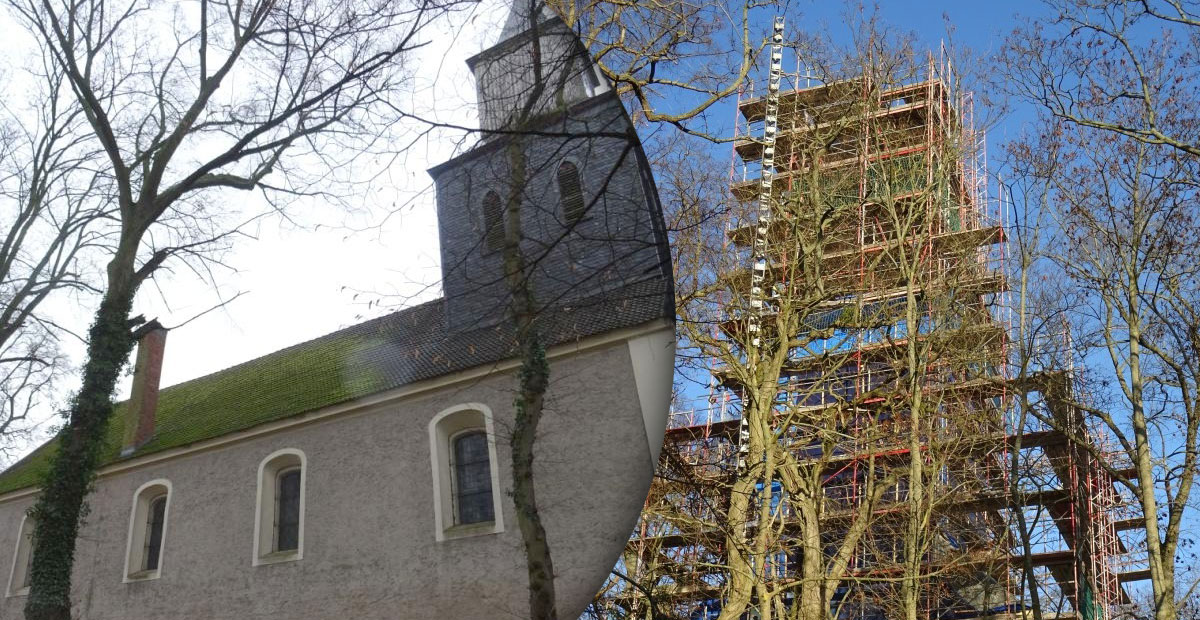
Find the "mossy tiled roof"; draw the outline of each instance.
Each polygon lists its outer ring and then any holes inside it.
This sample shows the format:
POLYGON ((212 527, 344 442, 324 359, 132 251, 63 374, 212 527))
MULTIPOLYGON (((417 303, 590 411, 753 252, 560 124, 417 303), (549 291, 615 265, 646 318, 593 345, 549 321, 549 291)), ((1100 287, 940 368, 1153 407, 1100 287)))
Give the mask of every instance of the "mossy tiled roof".
MULTIPOLYGON (((514 335, 509 323, 448 333, 444 322, 445 301, 440 299, 359 324, 160 391, 154 435, 131 455, 120 456, 125 402, 117 404, 107 430, 100 463, 107 464, 226 435, 272 421, 306 413, 419 381, 506 359, 513 354, 514 335)), ((671 289, 663 280, 649 280, 544 313, 543 330, 550 345, 559 344, 669 316, 671 289)), ((46 470, 57 444, 52 439, 0 475, 0 494, 36 485, 46 470)))

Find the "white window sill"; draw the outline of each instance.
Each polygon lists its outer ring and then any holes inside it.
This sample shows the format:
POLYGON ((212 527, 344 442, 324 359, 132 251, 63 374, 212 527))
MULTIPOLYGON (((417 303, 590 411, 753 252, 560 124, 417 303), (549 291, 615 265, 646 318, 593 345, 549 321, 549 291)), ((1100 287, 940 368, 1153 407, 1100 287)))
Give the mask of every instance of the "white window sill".
POLYGON ((161 575, 160 571, 156 569, 157 570, 151 570, 141 571, 127 575, 125 577, 123 581, 126 583, 148 581, 159 579, 161 575))
POLYGON ((442 541, 488 535, 501 533, 504 530, 493 521, 489 521, 464 525, 455 525, 443 531, 442 536, 438 541, 442 541))
POLYGON ((255 566, 284 563, 289 562, 298 561, 302 559, 302 552, 298 551, 280 551, 274 552, 258 557, 254 563, 255 566))
POLYGON ((30 588, 28 585, 15 591, 7 593, 7 597, 15 597, 26 596, 29 594, 30 588))

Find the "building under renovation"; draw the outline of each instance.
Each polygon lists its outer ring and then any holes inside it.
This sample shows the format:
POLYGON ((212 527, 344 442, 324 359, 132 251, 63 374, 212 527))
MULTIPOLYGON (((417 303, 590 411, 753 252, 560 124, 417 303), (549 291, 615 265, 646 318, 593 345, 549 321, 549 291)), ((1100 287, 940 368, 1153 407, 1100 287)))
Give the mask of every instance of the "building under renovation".
MULTIPOLYGON (((494 43, 469 60, 479 94, 484 141, 434 168, 444 297, 381 316, 211 374, 159 389, 162 365, 195 352, 166 353, 166 329, 151 330, 139 342, 130 399, 115 406, 98 453, 99 466, 73 553, 72 617, 93 620, 312 620, 479 619, 529 617, 530 586, 510 441, 517 414, 519 337, 505 286, 505 237, 520 222, 519 249, 535 259, 521 277, 537 293, 535 324, 549 371, 534 465, 540 519, 553 557, 557 608, 565 615, 581 612, 620 552, 650 483, 667 414, 673 353, 671 268, 657 192, 628 114, 571 29, 548 9, 517 2, 494 43), (537 114, 514 131, 513 109, 537 114), (515 152, 528 164, 520 175, 508 166, 515 152)), ((59 444, 56 437, 0 474, 0 597, 0 620, 20 619, 34 587, 35 501, 59 444)), ((279 307, 276 312, 303 315, 304 309, 279 307)))
POLYGON ((1109 619, 1131 602, 1132 583, 1149 576, 1129 559, 1139 532, 1113 479, 1124 471, 1118 462, 1103 466, 1073 438, 1099 442, 1068 403, 1080 400, 1068 368, 1048 357, 1019 374, 1006 290, 1004 202, 988 198, 983 135, 973 127, 971 95, 958 92, 949 63, 932 56, 903 70, 869 59, 837 76, 783 71, 782 21, 776 20, 768 81, 740 95, 731 189, 734 207, 721 235, 725 248, 695 271, 711 275, 680 307, 683 342, 708 360, 708 393, 677 399, 655 485, 622 560, 590 611, 596 618, 1060 618, 1109 619))

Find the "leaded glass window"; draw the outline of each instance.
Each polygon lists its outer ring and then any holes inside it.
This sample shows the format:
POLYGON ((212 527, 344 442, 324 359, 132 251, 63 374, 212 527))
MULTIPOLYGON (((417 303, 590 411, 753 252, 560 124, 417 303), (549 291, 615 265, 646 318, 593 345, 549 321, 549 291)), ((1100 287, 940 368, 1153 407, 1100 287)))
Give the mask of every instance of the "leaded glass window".
POLYGON ((577 166, 569 161, 563 161, 556 172, 563 215, 568 225, 578 222, 582 217, 586 207, 583 195, 579 172, 577 166))
POLYGON ((500 250, 504 246, 505 231, 503 223, 503 210, 500 199, 497 193, 493 191, 489 191, 484 198, 482 206, 485 230, 485 242, 488 251, 500 250))
POLYGON ((167 496, 161 495, 150 502, 147 514, 146 533, 144 547, 142 570, 154 570, 158 569, 161 555, 167 496))
POLYGON ((486 434, 481 430, 460 435, 453 440, 454 471, 456 510, 456 523, 467 524, 494 521, 494 514, 489 453, 486 434))
POLYGON ((276 488, 276 534, 274 551, 297 551, 299 546, 301 469, 297 468, 282 471, 278 476, 276 488))
POLYGON ((24 545, 25 557, 25 561, 20 581, 19 588, 26 588, 31 586, 33 551, 33 533, 36 523, 32 517, 27 517, 24 523, 24 528, 21 534, 23 539, 20 544, 24 545))

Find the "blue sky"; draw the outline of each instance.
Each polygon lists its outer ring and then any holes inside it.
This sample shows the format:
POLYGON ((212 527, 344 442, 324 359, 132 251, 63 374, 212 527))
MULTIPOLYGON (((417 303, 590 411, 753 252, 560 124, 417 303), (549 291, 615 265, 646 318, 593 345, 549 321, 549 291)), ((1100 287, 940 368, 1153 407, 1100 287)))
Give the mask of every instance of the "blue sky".
MULTIPOLYGON (((899 29, 915 32, 930 47, 936 46, 946 33, 946 15, 954 28, 953 36, 957 43, 969 45, 980 52, 993 51, 1003 36, 1013 28, 1016 23, 1013 15, 1018 13, 1026 15, 1044 14, 1047 10, 1041 2, 1033 0, 1014 0, 1005 2, 946 2, 883 2, 879 5, 880 13, 884 20, 899 29)), ((818 20, 828 18, 832 24, 841 15, 842 7, 837 3, 809 1, 797 5, 807 14, 818 20)))

